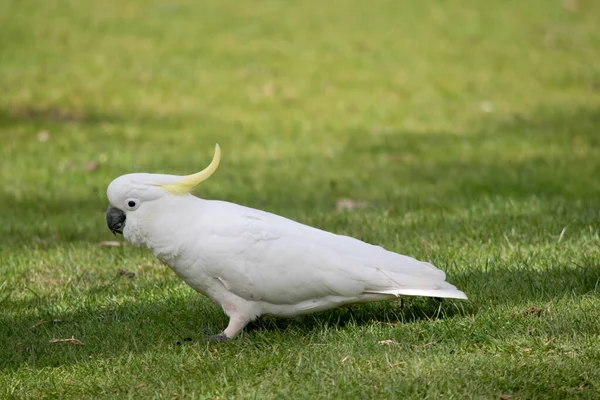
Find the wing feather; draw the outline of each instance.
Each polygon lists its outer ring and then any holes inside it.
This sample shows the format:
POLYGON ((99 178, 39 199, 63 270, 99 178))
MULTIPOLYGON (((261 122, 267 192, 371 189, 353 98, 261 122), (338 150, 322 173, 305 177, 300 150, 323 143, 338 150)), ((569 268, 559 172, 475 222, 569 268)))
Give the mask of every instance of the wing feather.
POLYGON ((431 264, 389 251, 347 236, 338 235, 305 225, 276 215, 230 203, 211 201, 211 247, 231 250, 228 255, 211 261, 212 273, 226 285, 230 291, 249 300, 261 300, 276 304, 295 304, 303 301, 330 296, 354 297, 367 293, 465 298, 464 294, 445 281, 445 274, 431 264))

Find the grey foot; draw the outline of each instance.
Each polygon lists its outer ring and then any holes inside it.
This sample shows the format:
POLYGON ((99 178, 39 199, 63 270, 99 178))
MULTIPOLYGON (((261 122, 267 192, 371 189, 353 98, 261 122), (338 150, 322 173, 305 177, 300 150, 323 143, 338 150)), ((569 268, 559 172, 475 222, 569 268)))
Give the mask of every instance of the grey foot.
POLYGON ((207 341, 216 343, 220 342, 224 342, 230 340, 224 333, 222 333, 215 335, 211 336, 206 339, 207 341))

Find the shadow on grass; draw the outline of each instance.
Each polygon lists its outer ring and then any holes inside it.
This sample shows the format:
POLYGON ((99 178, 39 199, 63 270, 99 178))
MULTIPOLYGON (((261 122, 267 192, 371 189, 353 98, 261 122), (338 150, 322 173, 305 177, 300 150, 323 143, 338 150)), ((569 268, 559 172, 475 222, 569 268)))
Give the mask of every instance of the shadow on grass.
POLYGON ((15 126, 49 124, 81 124, 90 125, 113 122, 124 122, 124 118, 116 115, 111 115, 94 112, 87 110, 80 110, 38 107, 15 107, 9 110, 0 110, 0 127, 5 128, 9 128, 15 126))
POLYGON ((466 292, 475 303, 510 304, 516 304, 529 302, 548 303, 565 296, 595 294, 600 293, 600 261, 590 258, 585 258, 577 263, 565 264, 558 264, 543 270, 530 266, 536 262, 529 260, 523 260, 521 265, 508 266, 497 263, 490 263, 480 270, 474 271, 465 271, 453 274, 452 278, 453 282, 466 292))
MULTIPOLYGON (((159 300, 137 301, 132 297, 100 307, 88 305, 93 302, 83 298, 81 312, 49 312, 46 306, 51 299, 39 298, 25 303, 4 298, 1 307, 36 310, 27 316, 16 320, 0 319, 0 334, 4 339, 0 355, 0 369, 13 370, 25 365, 41 368, 88 362, 93 357, 118 357, 132 352, 142 353, 150 349, 178 348, 177 343, 187 337, 200 340, 219 332, 226 326, 227 320, 219 308, 202 296, 189 292, 183 295, 165 295, 159 300), (52 339, 72 337, 81 340, 86 346, 69 343, 50 343, 52 339)), ((392 330, 416 323, 460 319, 477 320, 480 312, 499 307, 504 310, 531 306, 542 307, 565 298, 576 299, 583 296, 597 296, 600 291, 600 262, 590 260, 578 266, 559 265, 544 271, 534 270, 526 266, 521 269, 495 268, 465 272, 453 277, 453 281, 469 294, 471 301, 442 300, 419 298, 405 298, 401 300, 350 306, 292 319, 266 317, 248 325, 240 341, 264 340, 265 336, 281 341, 310 343, 331 335, 331 330, 349 330, 353 332, 359 326, 358 335, 376 325, 392 330)), ((563 333, 554 329, 553 336, 560 337, 563 333)), ((144 292, 150 288, 141 286, 136 291, 144 292)), ((585 329, 580 327, 578 334, 586 334, 585 329)), ((570 328, 564 335, 572 336, 570 328)), ((108 298, 119 294, 107 293, 108 298)))
MULTIPOLYGON (((529 223, 538 228, 548 227, 547 232, 555 232, 558 224, 570 223, 573 219, 589 225, 600 219, 600 202, 597 195, 600 183, 596 178, 600 171, 599 138, 597 127, 600 120, 600 111, 593 109, 566 110, 543 109, 531 117, 513 116, 491 122, 477 134, 399 132, 385 135, 373 135, 363 132, 350 133, 347 149, 329 174, 316 181, 318 186, 308 192, 302 182, 272 171, 271 184, 257 191, 247 184, 242 188, 229 186, 223 197, 232 201, 288 215, 307 209, 329 213, 334 212, 336 200, 342 195, 328 180, 332 173, 347 171, 349 165, 365 165, 369 175, 377 175, 377 179, 363 179, 356 195, 378 193, 377 207, 391 213, 391 217, 411 211, 433 209, 458 210, 485 197, 493 197, 507 203, 540 199, 538 214, 530 212, 517 221, 508 216, 505 221, 495 221, 501 230, 516 222, 529 223), (406 194, 399 194, 398 175, 416 184, 416 190, 406 194), (386 157, 386 166, 372 165, 371 160, 378 156, 386 157), (540 148, 548 148, 547 154, 538 152, 540 148), (514 159, 510 156, 513 152, 519 156, 514 159), (426 189, 418 189, 422 183, 426 189), (520 145, 526 150, 518 151, 520 145)), ((48 237, 58 232, 65 242, 96 241, 105 234, 98 231, 107 203, 95 187, 87 197, 71 197, 67 194, 42 192, 18 198, 7 192, 0 193, 4 216, 0 233, 6 238, 0 246, 9 247, 29 242, 35 237, 48 237), (75 218, 84 224, 65 223, 75 218)), ((38 110, 34 108, 0 113, 1 124, 30 124, 42 121, 74 122, 85 124, 95 124, 107 120, 125 123, 126 117, 55 110, 38 110)), ((487 221, 475 217, 462 223, 476 228, 487 221)), ((439 221, 441 229, 452 229, 452 225, 439 221)), ((172 124, 167 117, 162 123, 172 124)))
MULTIPOLYGON (((345 156, 349 166, 356 154, 368 153, 424 156, 432 149, 447 148, 449 153, 460 155, 462 150, 475 156, 448 161, 416 163, 402 170, 416 182, 425 181, 435 187, 435 197, 443 200, 445 209, 451 210, 481 197, 493 196, 507 203, 524 199, 542 199, 535 210, 499 215, 480 214, 453 219, 434 217, 425 224, 428 231, 452 236, 469 235, 468 240, 503 240, 504 233, 516 227, 524 229, 523 242, 546 240, 549 233, 558 234, 565 223, 574 223, 578 229, 597 224, 599 217, 596 176, 600 168, 600 162, 589 148, 599 144, 597 128, 600 117, 599 110, 576 110, 561 114, 548 111, 531 118, 516 117, 484 130, 479 135, 431 134, 405 132, 380 138, 355 135, 367 145, 354 147, 345 156), (517 146, 521 140, 531 146, 544 146, 549 141, 565 150, 552 155, 527 157, 517 160, 502 157, 486 159, 488 145, 517 146), (480 147, 483 155, 477 156, 480 147)), ((2 297, 2 308, 28 309, 32 312, 17 320, 2 318, 0 337, 5 338, 0 354, 2 368, 15 369, 27 364, 43 367, 85 362, 96 354, 118 355, 159 346, 172 346, 184 337, 198 338, 206 327, 211 334, 221 330, 227 323, 220 310, 198 296, 136 303, 123 302, 104 308, 84 306, 80 312, 51 314, 44 311, 46 299, 42 297, 25 304, 2 297), (84 340, 85 346, 48 343, 53 338, 68 338, 72 335, 84 340), (55 324, 47 323, 33 327, 41 319, 66 321, 55 324)), ((289 341, 332 326, 384 324, 400 322, 407 324, 425 320, 476 315, 479 310, 491 306, 547 303, 557 298, 598 293, 600 266, 596 260, 586 260, 582 266, 554 265, 539 271, 526 264, 513 267, 491 265, 453 274, 451 281, 471 296, 471 302, 437 301, 425 299, 409 299, 400 307, 395 303, 360 305, 305 317, 300 320, 267 319, 253 324, 248 333, 282 330, 291 333, 289 341)), ((59 193, 19 199, 2 192, 4 248, 14 249, 30 242, 32 236, 45 237, 58 230, 61 237, 48 246, 74 242, 87 242, 110 236, 94 229, 106 230, 103 220, 105 201, 99 198, 69 198, 59 193), (88 221, 82 224, 67 222, 75 220, 88 221), (32 228, 32 221, 39 223, 32 228)), ((281 208, 290 207, 308 208, 305 199, 316 194, 281 176, 261 193, 247 192, 245 200, 281 208), (303 196, 280 196, 282 190, 303 196)), ((30 123, 50 118, 68 122, 79 121, 78 117, 35 112, 10 117, 9 124, 30 123)), ((407 209, 418 210, 438 206, 416 194, 404 197, 407 209)), ((334 190, 324 190, 317 205, 331 212, 337 194, 334 190)), ((374 189, 395 183, 395 172, 388 172, 370 185, 374 189)), ((81 118, 84 123, 96 123, 104 119, 101 115, 81 118)), ((397 209, 398 216, 407 210, 397 209)))
MULTIPOLYGON (((6 109, 0 109, 0 128, 25 127, 39 127, 52 128, 63 125, 78 125, 88 128, 104 124, 117 124, 158 127, 166 129, 177 129, 186 123, 186 116, 149 113, 138 110, 134 113, 126 114, 113 113, 98 110, 48 107, 34 105, 28 106, 21 105, 6 109)), ((208 114, 198 114, 194 117, 201 120, 209 118, 214 122, 208 114)))
POLYGON ((0 194, 0 201, 7 212, 3 218, 3 224, 0 230, 3 241, 0 245, 0 249, 40 247, 47 247, 79 242, 97 243, 102 240, 110 240, 111 235, 105 223, 105 213, 108 206, 108 200, 99 198, 96 194, 85 198, 77 198, 62 196, 42 197, 38 198, 30 196, 20 199, 9 196, 0 194), (103 233, 101 228, 107 228, 103 233))
MULTIPOLYGON (((426 200, 405 199, 388 207, 379 207, 375 210, 363 211, 351 216, 331 210, 325 214, 320 211, 320 217, 310 224, 335 233, 346 234, 377 245, 397 226, 396 236, 400 242, 410 242, 416 235, 422 239, 437 242, 451 238, 470 242, 477 241, 506 243, 506 233, 512 233, 516 244, 521 245, 548 242, 552 236, 557 238, 563 228, 568 227, 568 238, 572 239, 582 235, 590 235, 588 227, 593 227, 600 218, 600 204, 591 199, 570 202, 557 199, 549 201, 539 201, 535 210, 508 210, 501 213, 481 211, 472 215, 453 215, 451 210, 440 213, 439 206, 426 200), (383 213, 387 213, 385 233, 380 234, 370 229, 359 229, 360 220, 373 218, 378 221, 383 213), (408 212, 427 212, 427 218, 413 222, 403 220, 403 215, 408 212)), ((70 243, 86 243, 95 244, 113 238, 105 223, 107 200, 93 197, 81 201, 73 198, 59 198, 43 201, 32 198, 17 200, 0 196, 0 200, 6 213, 3 219, 1 249, 12 250, 32 248, 50 248, 70 243)), ((485 196, 478 200, 474 199, 469 204, 479 204, 483 207, 487 201, 485 196)), ((511 199, 495 198, 496 203, 511 202, 511 199)), ((460 212, 461 204, 446 205, 460 212)), ((530 199, 538 202, 538 196, 530 199)))

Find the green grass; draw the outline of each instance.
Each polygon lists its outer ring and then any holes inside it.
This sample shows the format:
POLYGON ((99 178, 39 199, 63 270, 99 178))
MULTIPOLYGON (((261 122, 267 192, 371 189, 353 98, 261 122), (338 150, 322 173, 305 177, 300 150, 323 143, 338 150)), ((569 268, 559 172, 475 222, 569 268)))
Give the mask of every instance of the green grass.
POLYGON ((64 1, 3 0, 0 7, 0 398, 445 398, 596 398, 600 397, 600 3, 593 1, 522 1, 268 0, 257 2, 221 1, 64 1), (227 322, 221 310, 194 292, 144 250, 131 247, 105 248, 99 242, 113 239, 104 222, 107 184, 121 174, 143 171, 185 174, 201 169, 209 162, 215 141, 224 149, 220 170, 198 190, 200 196, 231 201, 277 213, 331 231, 350 235, 437 264, 470 298, 469 302, 422 299, 354 306, 292 320, 265 319, 254 324, 232 343, 176 345, 184 336, 199 339, 222 330, 227 322), (364 201, 368 207, 350 212, 335 211, 340 197, 364 201), (85 345, 49 341, 73 336, 85 345), (134 278, 119 276, 118 269, 136 272, 134 278), (38 141, 39 132, 48 132, 48 141, 38 141))

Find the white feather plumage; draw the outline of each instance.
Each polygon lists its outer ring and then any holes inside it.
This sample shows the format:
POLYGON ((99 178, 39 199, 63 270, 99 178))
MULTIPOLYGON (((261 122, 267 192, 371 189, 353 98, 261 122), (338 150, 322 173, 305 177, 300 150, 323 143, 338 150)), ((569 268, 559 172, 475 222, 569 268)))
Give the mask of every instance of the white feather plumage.
POLYGON ((124 237, 134 244, 148 247, 157 257, 165 262, 190 286, 222 306, 231 319, 221 338, 232 338, 250 321, 260 315, 294 316, 314 312, 352 303, 386 300, 399 296, 423 296, 467 299, 466 295, 445 280, 445 273, 430 264, 374 246, 350 237, 338 235, 308 226, 277 215, 227 202, 204 200, 189 194, 172 194, 162 189, 159 185, 176 183, 178 177, 168 175, 130 174, 115 179, 107 189, 111 206, 125 213, 124 237), (132 199, 139 203, 134 211, 123 205, 132 199))

